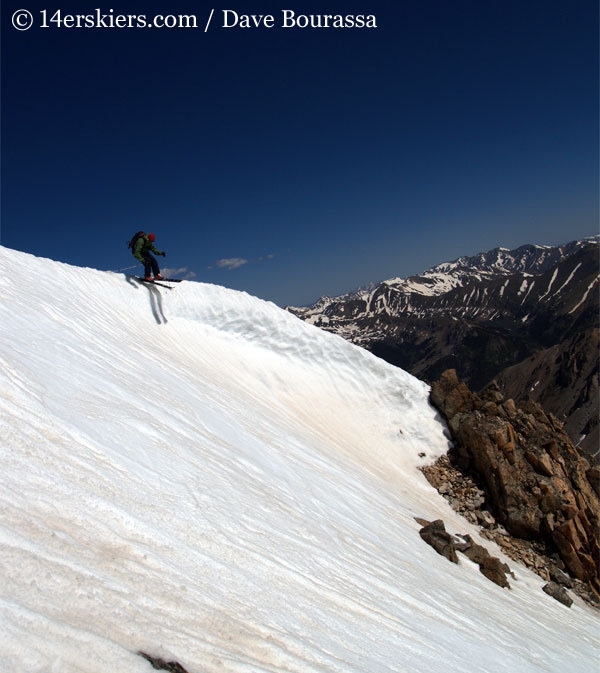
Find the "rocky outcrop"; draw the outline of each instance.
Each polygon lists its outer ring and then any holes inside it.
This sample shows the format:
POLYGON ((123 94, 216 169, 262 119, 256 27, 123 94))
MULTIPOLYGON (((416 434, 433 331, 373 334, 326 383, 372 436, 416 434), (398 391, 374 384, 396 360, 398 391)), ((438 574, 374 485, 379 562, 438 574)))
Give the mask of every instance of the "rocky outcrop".
POLYGON ((447 532, 443 520, 437 520, 430 522, 420 519, 415 519, 424 526, 418 531, 422 539, 435 549, 435 551, 452 562, 458 564, 457 550, 461 552, 479 566, 480 572, 491 581, 504 588, 511 588, 506 575, 511 572, 509 567, 496 557, 491 556, 486 548, 475 543, 469 535, 461 535, 455 536, 447 532))
POLYGON ((453 458, 454 467, 471 476, 475 485, 474 499, 482 512, 477 522, 492 529, 498 522, 508 536, 541 544, 549 554, 556 554, 570 575, 585 584, 600 598, 600 583, 598 576, 600 549, 597 536, 600 519, 600 504, 593 482, 598 476, 573 445, 560 422, 534 402, 527 401, 516 404, 510 399, 505 399, 496 385, 492 384, 479 396, 458 380, 455 370, 447 370, 431 388, 431 401, 445 417, 454 441, 453 458))

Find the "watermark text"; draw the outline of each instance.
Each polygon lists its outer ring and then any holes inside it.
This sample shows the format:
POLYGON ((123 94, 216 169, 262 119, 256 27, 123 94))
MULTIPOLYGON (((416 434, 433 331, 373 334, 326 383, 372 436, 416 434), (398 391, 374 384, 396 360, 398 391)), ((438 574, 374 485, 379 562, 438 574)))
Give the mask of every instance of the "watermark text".
POLYGON ((12 26, 19 31, 26 31, 31 28, 71 30, 84 29, 115 29, 119 30, 132 29, 201 29, 206 33, 211 27, 223 29, 311 29, 370 29, 378 27, 377 18, 374 14, 303 14, 291 9, 283 9, 277 14, 251 14, 239 13, 236 9, 210 10, 203 16, 192 14, 158 14, 154 15, 121 13, 112 9, 104 10, 97 8, 83 13, 67 13, 60 9, 43 9, 34 14, 26 9, 19 9, 12 14, 12 26))

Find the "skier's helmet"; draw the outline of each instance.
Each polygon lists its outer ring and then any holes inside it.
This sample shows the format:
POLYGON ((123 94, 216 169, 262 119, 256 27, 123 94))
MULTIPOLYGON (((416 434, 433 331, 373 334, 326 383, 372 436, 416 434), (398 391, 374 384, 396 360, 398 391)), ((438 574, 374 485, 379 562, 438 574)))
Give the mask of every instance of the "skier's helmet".
POLYGON ((149 233, 148 236, 149 241, 154 242, 156 238, 154 233, 149 233))

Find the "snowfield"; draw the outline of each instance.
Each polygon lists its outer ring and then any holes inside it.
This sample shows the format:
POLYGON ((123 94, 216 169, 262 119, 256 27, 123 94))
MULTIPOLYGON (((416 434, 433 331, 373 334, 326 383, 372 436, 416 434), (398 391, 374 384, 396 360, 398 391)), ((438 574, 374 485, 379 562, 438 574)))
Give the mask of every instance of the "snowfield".
POLYGON ((0 673, 149 673, 153 668, 137 651, 179 662, 190 673, 340 673, 591 672, 599 666, 598 614, 577 599, 570 610, 542 592, 542 579, 507 559, 515 575, 509 591, 490 583, 465 556, 454 566, 419 539, 416 517, 443 518, 449 531, 470 534, 497 556, 503 556, 432 489, 417 468, 447 451, 446 431, 428 402, 427 385, 347 342, 307 324, 274 305, 241 293, 202 283, 183 282, 172 290, 141 285, 124 275, 77 268, 0 247, 1 386, 2 486, 0 493, 0 673))

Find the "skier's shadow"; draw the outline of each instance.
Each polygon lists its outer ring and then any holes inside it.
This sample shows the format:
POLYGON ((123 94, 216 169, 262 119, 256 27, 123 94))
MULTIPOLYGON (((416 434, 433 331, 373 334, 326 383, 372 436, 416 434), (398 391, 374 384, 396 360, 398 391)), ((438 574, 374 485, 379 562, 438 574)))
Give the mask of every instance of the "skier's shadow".
POLYGON ((164 313, 162 301, 162 293, 160 292, 160 288, 149 283, 144 283, 131 276, 125 276, 128 283, 138 289, 146 288, 148 292, 151 310, 154 318, 157 324, 167 324, 168 321, 164 313))

